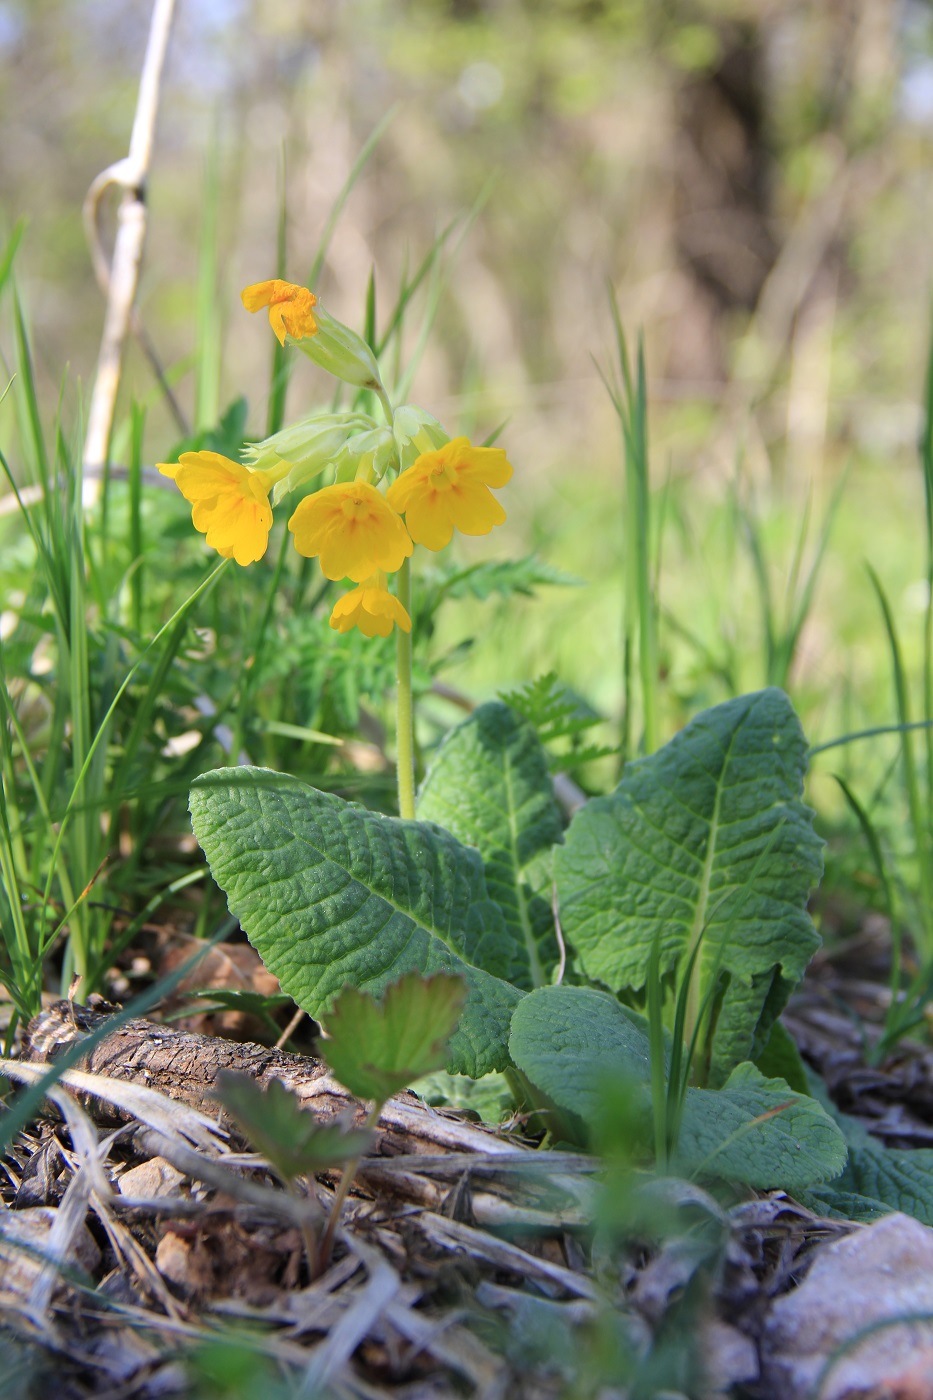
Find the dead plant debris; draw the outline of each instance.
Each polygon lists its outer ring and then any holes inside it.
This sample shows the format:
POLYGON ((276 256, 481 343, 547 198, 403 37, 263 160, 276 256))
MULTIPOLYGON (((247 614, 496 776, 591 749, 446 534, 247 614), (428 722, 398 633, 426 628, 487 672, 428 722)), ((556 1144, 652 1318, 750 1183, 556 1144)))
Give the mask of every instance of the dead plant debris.
MULTIPOLYGON (((317 1060, 139 1019, 119 1027, 51 1090, 47 1107, 8 1153, 0 1186, 0 1302, 7 1395, 44 1395, 51 1367, 59 1400, 209 1394, 216 1347, 239 1349, 262 1387, 285 1374, 302 1394, 347 1397, 562 1397, 572 1392, 581 1357, 605 1335, 608 1317, 631 1352, 644 1354, 690 1310, 703 1353, 693 1363, 706 1380, 689 1394, 783 1400, 788 1391, 787 1321, 814 1259, 821 1260, 872 1230, 819 1218, 779 1192, 724 1207, 697 1186, 673 1186, 677 1205, 697 1210, 717 1239, 715 1250, 685 1236, 623 1243, 595 1222, 596 1163, 582 1154, 537 1151, 520 1138, 429 1107, 408 1092, 390 1100, 346 1206, 332 1264, 319 1278, 310 1277, 302 1231, 319 1226, 337 1175, 325 1174, 298 1196, 285 1189, 266 1161, 238 1140, 210 1094, 221 1069, 249 1073, 260 1085, 276 1077, 319 1119, 363 1112, 317 1060)), ((16 1084, 34 1083, 63 1048, 98 1027, 107 1012, 60 1002, 32 1022, 22 1058, 2 1062, 3 1073, 16 1084)), ((820 988, 797 999, 790 1020, 807 1053, 819 1058, 820 1037, 833 1038, 820 988)), ((899 1349, 898 1394, 912 1395, 929 1357, 929 1335, 919 1331, 916 1351, 899 1349)), ((924 1082, 915 1055, 911 1072, 886 1066, 884 1084, 924 1082)), ((875 1080, 859 1090, 869 1118, 881 1092, 875 1080)), ((838 1034, 834 1052, 856 1083, 844 1035, 838 1034)), ((922 1249, 933 1233, 910 1221, 922 1249)), ((856 1395, 834 1383, 833 1397, 856 1395)), ((625 1387, 601 1392, 624 1400, 625 1387)))

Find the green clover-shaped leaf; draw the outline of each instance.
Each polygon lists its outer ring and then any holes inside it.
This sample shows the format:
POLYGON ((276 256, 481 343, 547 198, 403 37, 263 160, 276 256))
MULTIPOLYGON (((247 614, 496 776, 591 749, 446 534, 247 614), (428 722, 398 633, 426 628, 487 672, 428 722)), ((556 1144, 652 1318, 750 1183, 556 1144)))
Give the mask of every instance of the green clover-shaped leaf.
POLYGON ((339 994, 323 1025, 328 1037, 320 1045, 320 1052, 337 1078, 354 1096, 381 1104, 422 1076, 443 1068, 447 1062, 447 1044, 456 1028, 468 992, 463 979, 443 972, 426 978, 410 972, 387 988, 381 1001, 349 985, 339 994))

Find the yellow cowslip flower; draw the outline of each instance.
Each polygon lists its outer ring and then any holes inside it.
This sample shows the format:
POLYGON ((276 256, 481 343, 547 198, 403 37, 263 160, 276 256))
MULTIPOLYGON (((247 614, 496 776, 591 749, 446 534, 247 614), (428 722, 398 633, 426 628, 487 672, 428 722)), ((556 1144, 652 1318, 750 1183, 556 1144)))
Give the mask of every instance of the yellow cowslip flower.
POLYGON ((331 612, 330 626, 343 634, 356 627, 367 637, 388 636, 396 623, 405 632, 411 632, 411 619, 401 602, 386 589, 386 574, 382 571, 377 571, 338 601, 331 612))
POLYGON ((251 313, 268 306, 270 324, 280 344, 284 345, 286 332, 297 340, 317 334, 318 326, 313 311, 317 299, 308 289, 279 279, 274 279, 249 286, 240 293, 243 306, 251 313))
POLYGON ((457 437, 435 451, 424 452, 388 489, 386 499, 394 509, 405 516, 409 533, 413 541, 435 551, 444 548, 451 540, 454 528, 467 535, 484 535, 506 520, 505 511, 488 488, 504 486, 512 476, 512 468, 503 449, 472 447, 467 437, 457 437))
POLYGON ((394 573, 413 552, 412 542, 400 517, 375 487, 363 481, 351 481, 328 486, 301 501, 288 523, 298 552, 308 558, 319 557, 323 574, 332 581, 348 577, 360 584, 378 570, 394 573))
POLYGON ((192 520, 196 529, 205 534, 207 544, 224 556, 244 566, 261 559, 266 550, 273 517, 268 497, 275 480, 275 474, 263 471, 251 471, 239 463, 211 451, 183 452, 178 463, 157 465, 160 473, 173 479, 185 498, 193 505, 192 520))

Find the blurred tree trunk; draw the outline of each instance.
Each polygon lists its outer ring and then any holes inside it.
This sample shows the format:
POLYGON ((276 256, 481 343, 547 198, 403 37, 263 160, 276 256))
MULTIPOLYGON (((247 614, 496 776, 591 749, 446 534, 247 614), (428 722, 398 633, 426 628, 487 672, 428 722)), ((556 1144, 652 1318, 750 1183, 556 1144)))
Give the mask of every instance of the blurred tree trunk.
MULTIPOLYGON (((776 356, 785 347, 798 314, 818 289, 845 277, 847 239, 858 209, 874 189, 875 179, 854 180, 855 168, 869 170, 868 154, 889 131, 896 107, 898 10, 894 0, 833 0, 816 7, 787 0, 760 10, 751 3, 741 20, 722 21, 715 26, 719 54, 707 70, 681 77, 674 90, 674 246, 684 282, 679 331, 672 347, 670 373, 691 379, 727 378, 723 346, 736 333, 729 314, 756 312, 774 267, 786 259, 787 245, 811 219, 825 226, 803 280, 779 276, 783 292, 793 282, 791 303, 782 307, 776 356), (777 210, 776 193, 782 187, 779 144, 791 152, 818 145, 841 193, 817 186, 803 194, 795 225, 777 210), (822 199, 839 204, 836 218, 820 220, 817 207, 822 199)), ((685 12, 676 18, 681 26, 691 18, 685 12)))
POLYGON ((772 155, 768 142, 768 98, 762 27, 752 23, 722 29, 718 61, 708 71, 684 79, 675 94, 676 134, 674 152, 674 239, 678 261, 686 276, 687 300, 683 308, 684 332, 673 342, 671 373, 694 379, 725 378, 722 314, 738 309, 752 311, 778 253, 778 241, 772 207, 772 155))

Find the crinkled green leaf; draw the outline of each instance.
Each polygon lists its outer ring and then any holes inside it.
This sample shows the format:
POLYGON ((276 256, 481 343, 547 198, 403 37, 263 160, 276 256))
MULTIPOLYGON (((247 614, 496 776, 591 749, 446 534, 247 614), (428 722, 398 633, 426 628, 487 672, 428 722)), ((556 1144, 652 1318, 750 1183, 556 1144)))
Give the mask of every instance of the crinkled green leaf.
POLYGON ((424 1075, 443 1068, 448 1061, 447 1047, 463 1009, 467 986, 462 978, 441 973, 425 978, 411 972, 387 988, 381 1000, 350 986, 342 990, 324 1021, 327 1038, 319 1046, 320 1052, 340 1082, 356 1097, 382 1103, 424 1075))
POLYGON ((472 1080, 463 1076, 449 1074, 445 1071, 436 1071, 412 1083, 409 1088, 431 1107, 451 1108, 490 1124, 497 1124, 511 1116, 514 1109, 514 1097, 507 1078, 503 1073, 492 1073, 479 1080, 472 1080))
POLYGON ((836 1178, 846 1165, 846 1142, 833 1120, 813 1098, 793 1091, 783 1079, 765 1077, 751 1062, 738 1064, 721 1089, 687 1089, 674 1163, 680 1171, 705 1178, 718 1177, 762 1189, 797 1189, 836 1178))
MULTIPOLYGON (((239 1014, 271 1019, 271 1013, 291 1003, 292 999, 285 993, 264 994, 245 988, 208 988, 185 990, 185 997, 209 1003, 198 1008, 198 1014, 207 1015, 219 1010, 233 1011, 239 1014)), ((179 1019, 180 1012, 165 1019, 179 1019)))
MULTIPOLYGON (((737 1181, 758 1187, 800 1188, 837 1177, 846 1160, 846 1142, 830 1117, 814 1099, 792 1091, 782 1079, 766 1079, 750 1062, 737 1066, 724 1086, 716 1090, 687 1089, 674 1164, 680 1172, 737 1181)), ((624 1078, 649 1111, 650 1042, 642 1026, 609 994, 586 988, 562 987, 541 988, 522 999, 513 1015, 509 1049, 516 1064, 559 1108, 579 1116, 591 1130, 599 1131, 605 1110, 605 1084, 612 1079, 624 1078)))
POLYGON ((545 755, 533 726, 502 702, 491 702, 479 707, 468 719, 452 731, 439 748, 418 795, 418 817, 438 823, 466 845, 476 847, 483 857, 489 893, 502 908, 512 945, 512 959, 506 977, 516 985, 525 988, 543 984, 557 957, 549 890, 535 888, 529 866, 561 839, 562 826, 545 755))
POLYGON ((786 694, 774 688, 724 703, 701 714, 657 754, 627 765, 621 784, 610 796, 592 800, 573 818, 565 843, 554 854, 563 932, 588 976, 616 990, 644 988, 654 939, 660 939, 662 975, 683 964, 699 938, 698 1005, 722 973, 727 977, 714 1044, 710 1082, 723 1082, 736 1064, 755 1056, 819 942, 806 908, 807 895, 821 873, 820 842, 813 831, 811 810, 800 801, 807 749, 799 723, 786 694))
POLYGON ((766 1078, 781 1078, 793 1089, 804 1094, 809 1093, 807 1073, 796 1043, 781 1021, 775 1021, 772 1027, 767 1041, 763 1048, 756 1056, 754 1063, 766 1078))
POLYGON ((847 1191, 838 1190, 833 1184, 816 1187, 811 1190, 796 1193, 797 1201, 817 1215, 868 1224, 891 1212, 894 1208, 874 1199, 847 1191))
POLYGON ((877 1140, 868 1137, 862 1147, 850 1147, 849 1162, 839 1187, 880 1202, 890 1209, 908 1213, 927 1225, 933 1225, 933 1149, 890 1149, 877 1140))
POLYGON ((475 1077, 506 1066, 509 1015, 522 994, 505 980, 513 952, 499 906, 488 896, 480 855, 433 824, 390 819, 353 806, 284 775, 245 767, 216 770, 196 780, 189 797, 193 828, 232 912, 282 987, 310 1016, 321 1017, 346 983, 378 993, 407 971, 461 974, 468 987, 465 1009, 450 1045, 448 1069, 475 1077))
POLYGON ((510 1052, 513 1060, 529 1079, 560 1107, 574 1113, 591 1126, 599 1120, 601 1109, 601 1081, 617 1075, 648 1086, 650 1072, 649 1043, 643 1029, 632 1020, 626 1010, 610 994, 583 987, 558 986, 539 989, 523 998, 513 1013, 510 1037, 510 1052))
POLYGON ((248 1075, 224 1071, 218 1076, 213 1095, 225 1108, 255 1148, 269 1159, 285 1179, 290 1180, 299 1175, 323 1171, 362 1155, 372 1143, 372 1133, 355 1129, 341 1120, 326 1124, 319 1123, 310 1110, 301 1107, 296 1097, 278 1080, 272 1079, 266 1088, 261 1088, 248 1075))
POLYGON ((844 1172, 833 1184, 833 1190, 841 1196, 850 1195, 865 1199, 867 1211, 873 1203, 887 1211, 899 1210, 913 1216, 924 1224, 933 1226, 933 1148, 902 1149, 890 1148, 869 1133, 861 1122, 842 1112, 830 1101, 825 1086, 811 1075, 811 1082, 842 1132, 848 1144, 848 1161, 844 1172))

